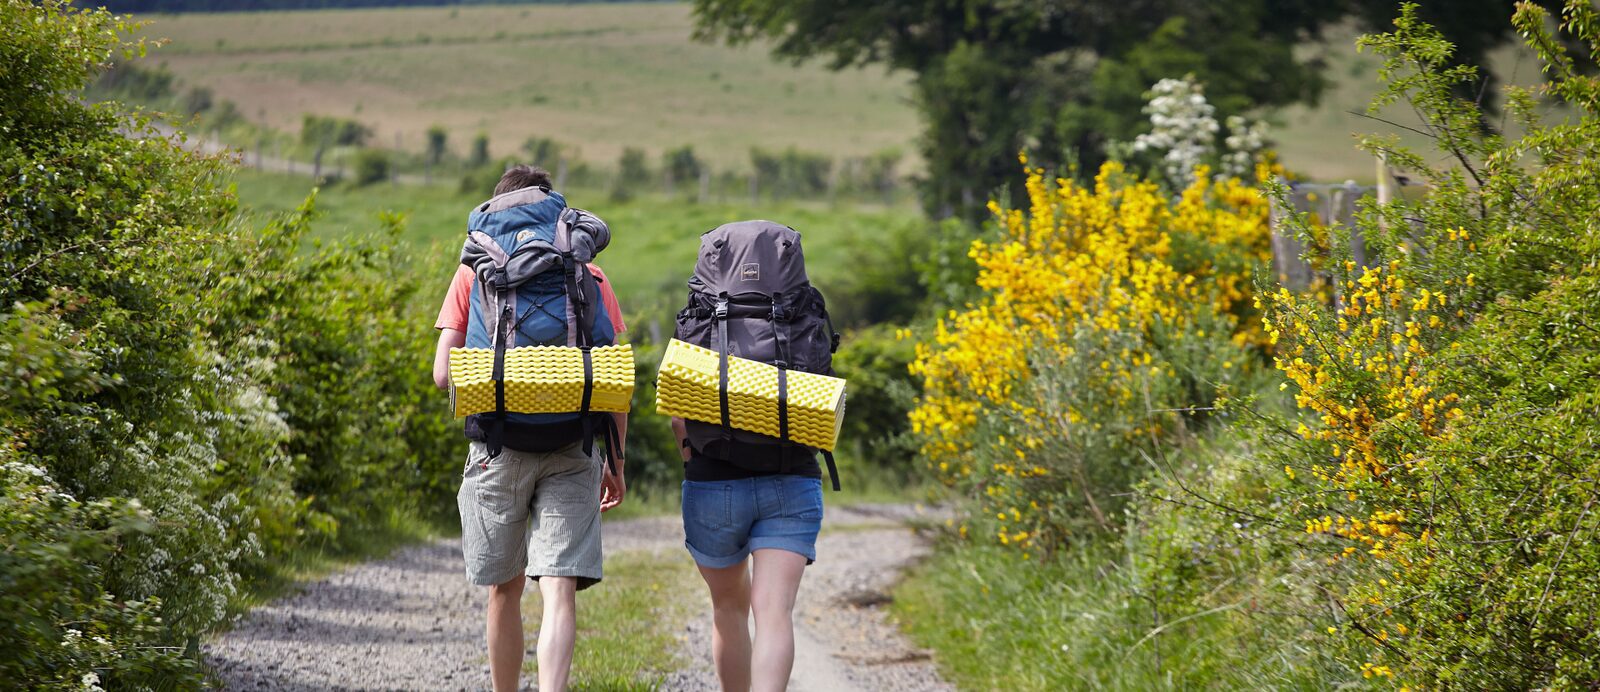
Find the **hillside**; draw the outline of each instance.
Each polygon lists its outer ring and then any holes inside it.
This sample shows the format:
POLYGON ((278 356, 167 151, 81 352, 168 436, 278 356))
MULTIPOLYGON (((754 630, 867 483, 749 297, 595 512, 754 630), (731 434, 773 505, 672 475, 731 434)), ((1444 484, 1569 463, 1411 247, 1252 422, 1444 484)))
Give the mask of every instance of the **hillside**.
POLYGON ((166 64, 182 83, 209 87, 219 99, 235 101, 244 117, 293 131, 306 113, 352 117, 374 126, 376 143, 422 149, 425 129, 436 123, 449 126, 458 152, 477 131, 488 132, 495 155, 512 153, 527 137, 538 134, 579 146, 582 159, 610 166, 625 146, 641 146, 652 154, 687 144, 718 167, 748 167, 751 146, 779 149, 789 146, 834 156, 866 155, 891 146, 910 150, 917 127, 905 80, 872 68, 835 73, 814 65, 796 67, 770 60, 765 47, 731 48, 692 42, 689 6, 675 3, 491 6, 168 15, 146 15, 145 37, 171 39, 148 60, 166 64))
MULTIPOLYGON (((581 159, 612 166, 624 146, 642 147, 652 156, 687 143, 719 169, 748 169, 750 147, 780 149, 790 146, 835 157, 863 156, 892 146, 912 155, 920 125, 909 101, 908 77, 873 68, 832 72, 815 63, 796 66, 771 60, 764 45, 736 48, 695 42, 688 3, 588 3, 146 15, 145 37, 171 39, 147 61, 166 64, 184 85, 208 87, 218 98, 236 101, 243 116, 279 129, 296 131, 305 113, 351 117, 373 126, 375 144, 421 151, 428 126, 446 124, 458 154, 477 131, 487 132, 495 155, 512 154, 525 139, 536 134, 577 146, 581 159)), ((1330 85, 1319 104, 1294 106, 1274 114, 1271 135, 1289 167, 1317 180, 1372 179, 1373 161, 1354 147, 1357 134, 1407 132, 1358 115, 1377 91, 1376 58, 1356 52, 1356 31, 1347 27, 1303 48, 1327 60, 1330 85)), ((1504 47, 1492 56, 1502 81, 1525 84, 1539 79, 1522 50, 1504 47)), ((1413 115, 1391 108, 1383 116, 1414 125, 1413 115)), ((917 168, 911 155, 901 172, 917 168)))

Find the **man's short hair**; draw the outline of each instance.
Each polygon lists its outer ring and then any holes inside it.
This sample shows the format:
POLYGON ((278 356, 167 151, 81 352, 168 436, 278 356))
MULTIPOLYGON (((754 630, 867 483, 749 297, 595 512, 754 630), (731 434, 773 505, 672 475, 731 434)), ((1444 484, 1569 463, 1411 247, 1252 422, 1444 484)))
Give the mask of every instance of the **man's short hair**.
POLYGON ((547 191, 551 188, 551 180, 549 172, 540 167, 523 164, 518 164, 507 169, 504 173, 494 189, 494 196, 530 187, 538 187, 547 191))

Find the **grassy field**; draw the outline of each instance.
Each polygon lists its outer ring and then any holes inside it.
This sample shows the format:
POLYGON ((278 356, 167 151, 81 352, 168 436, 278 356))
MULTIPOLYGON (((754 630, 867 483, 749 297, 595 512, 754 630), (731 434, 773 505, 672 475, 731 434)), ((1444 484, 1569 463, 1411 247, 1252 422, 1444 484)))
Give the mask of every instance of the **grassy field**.
MULTIPOLYGON (((247 118, 293 132, 305 113, 353 117, 375 127, 377 144, 421 150, 424 130, 435 122, 450 127, 458 154, 477 130, 489 133, 495 154, 511 154, 531 134, 575 145, 583 159, 610 167, 624 146, 641 146, 653 155, 687 143, 720 168, 748 168, 749 148, 790 146, 834 156, 862 155, 890 146, 912 151, 919 123, 908 101, 908 77, 873 68, 835 73, 813 64, 794 66, 770 60, 764 46, 733 48, 691 41, 692 21, 687 3, 549 5, 164 15, 150 16, 146 35, 172 40, 149 60, 166 63, 184 84, 205 86, 236 103, 247 118)), ((1319 104, 1290 107, 1272 115, 1272 136, 1290 168, 1318 180, 1373 180, 1374 162, 1354 147, 1358 134, 1400 134, 1413 145, 1423 138, 1359 115, 1378 88, 1376 56, 1355 51, 1355 30, 1346 28, 1302 49, 1327 61, 1330 87, 1319 104)), ((1507 47, 1492 56, 1505 82, 1527 84, 1539 79, 1523 51, 1507 47)), ((1417 118, 1401 109, 1387 109, 1382 117, 1413 125, 1417 118)))
POLYGON ((733 48, 691 42, 692 23, 687 3, 544 5, 165 15, 147 16, 146 37, 171 39, 148 60, 167 64, 184 84, 209 86, 219 98, 235 101, 244 116, 279 129, 297 130, 303 113, 349 116, 374 126, 377 144, 421 150, 425 129, 436 123, 450 127, 459 154, 476 131, 488 132, 495 155, 512 154, 528 136, 540 135, 578 146, 583 160, 612 165, 624 146, 640 146, 653 154, 688 143, 718 167, 748 166, 750 147, 797 147, 834 156, 863 155, 891 146, 909 150, 917 126, 909 104, 907 79, 876 68, 835 73, 814 65, 796 67, 769 59, 764 46, 733 48))
MULTIPOLYGON (((651 194, 620 203, 610 201, 603 193, 575 190, 568 193, 568 203, 594 211, 608 222, 613 232, 613 243, 597 260, 612 281, 628 316, 653 319, 670 334, 672 314, 681 306, 698 247, 699 235, 722 223, 749 218, 768 218, 795 227, 805 238, 808 270, 814 282, 825 292, 849 273, 848 256, 894 225, 917 222, 915 210, 847 205, 835 208, 823 203, 726 201, 701 204, 651 194)), ((379 184, 367 187, 336 185, 319 192, 317 207, 325 216, 313 225, 319 238, 328 241, 379 228, 378 215, 385 212, 403 213, 408 218, 406 239, 438 265, 441 297, 464 236, 467 211, 484 197, 457 192, 453 187, 379 184)), ((313 187, 307 178, 239 170, 236 180, 240 202, 256 216, 286 211, 299 205, 313 187)))
MULTIPOLYGON (((1288 168, 1316 181, 1339 182, 1349 179, 1368 184, 1376 178, 1376 163, 1371 156, 1356 149, 1361 135, 1393 135, 1427 157, 1435 151, 1429 139, 1419 134, 1366 116, 1366 108, 1381 88, 1378 72, 1383 60, 1369 52, 1359 52, 1354 44, 1360 34, 1351 26, 1329 32, 1323 43, 1301 47, 1303 55, 1318 55, 1327 61, 1328 89, 1317 104, 1292 106, 1269 116, 1273 124, 1270 135, 1288 168)), ((1490 62, 1502 84, 1537 85, 1541 78, 1531 52, 1520 45, 1507 45, 1491 53, 1490 62)), ((1399 105, 1383 108, 1376 116, 1408 127, 1421 127, 1421 119, 1406 106, 1399 105)), ((1445 157, 1436 154, 1430 158, 1438 166, 1454 165, 1445 157)), ((1509 134, 1521 133, 1511 122, 1497 122, 1509 134)))

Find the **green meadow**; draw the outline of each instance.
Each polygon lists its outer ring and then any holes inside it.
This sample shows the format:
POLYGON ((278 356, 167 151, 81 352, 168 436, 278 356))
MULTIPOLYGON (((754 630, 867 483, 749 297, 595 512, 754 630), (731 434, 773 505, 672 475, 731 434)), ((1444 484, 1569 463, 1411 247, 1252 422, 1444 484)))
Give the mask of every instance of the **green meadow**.
MULTIPOLYGON (((791 147, 836 158, 867 155, 891 147, 912 155, 919 124, 909 100, 908 76, 873 67, 833 72, 816 63, 796 65, 772 60, 765 45, 730 47, 693 41, 690 9, 687 3, 599 3, 593 4, 448 7, 146 15, 145 37, 168 40, 146 62, 167 65, 182 85, 209 87, 217 98, 234 101, 243 117, 275 129, 295 132, 306 114, 349 117, 371 126, 377 146, 422 151, 426 128, 439 123, 450 129, 452 149, 461 156, 474 134, 488 133, 493 156, 511 155, 531 136, 547 137, 571 146, 583 160, 610 168, 625 147, 640 147, 653 156, 686 144, 718 170, 747 170, 752 146, 775 150, 791 147)), ((1264 114, 1273 124, 1271 136, 1289 168, 1315 180, 1373 179, 1374 161, 1354 147, 1359 134, 1394 134, 1416 145, 1423 137, 1361 115, 1379 87, 1376 58, 1355 49, 1355 29, 1347 27, 1301 49, 1326 61, 1329 85, 1320 102, 1264 114)), ((1524 49, 1504 46, 1491 57, 1504 83, 1529 84, 1540 79, 1524 49)), ((1409 126, 1417 124, 1415 115, 1399 107, 1386 109, 1379 116, 1409 126)))
MULTIPOLYGON (((786 224, 803 233, 810 276, 824 290, 843 281, 849 272, 848 256, 918 218, 911 209, 798 201, 759 202, 741 199, 697 203, 663 195, 642 195, 625 202, 613 202, 603 192, 579 190, 568 191, 568 204, 591 210, 606 220, 613 230, 613 243, 598 259, 630 317, 639 315, 656 321, 670 333, 672 313, 684 299, 685 283, 695 262, 699 235, 724 222, 763 217, 786 224)), ((459 192, 456 187, 386 184, 359 187, 337 183, 318 190, 316 206, 322 217, 313 225, 315 237, 325 242, 380 229, 380 216, 390 212, 406 218, 404 237, 427 266, 438 266, 440 293, 456 260, 470 208, 487 197, 459 192)), ((259 219, 299 206, 314 188, 307 178, 240 170, 235 175, 240 205, 259 219)))
POLYGON ((511 155, 527 137, 538 135, 576 146, 582 159, 611 166, 626 145, 654 153, 688 144, 717 168, 748 167, 750 147, 801 149, 833 156, 863 156, 889 147, 910 151, 917 128, 905 75, 888 75, 880 68, 832 72, 818 65, 794 66, 769 59, 764 45, 736 48, 692 42, 689 5, 678 3, 596 4, 408 8, 142 16, 145 37, 170 40, 147 61, 167 65, 183 84, 210 88, 218 98, 235 101, 242 116, 277 129, 296 131, 304 114, 350 117, 374 127, 374 144, 422 150, 426 128, 437 123, 449 128, 458 154, 478 131, 488 134, 494 156, 511 155))

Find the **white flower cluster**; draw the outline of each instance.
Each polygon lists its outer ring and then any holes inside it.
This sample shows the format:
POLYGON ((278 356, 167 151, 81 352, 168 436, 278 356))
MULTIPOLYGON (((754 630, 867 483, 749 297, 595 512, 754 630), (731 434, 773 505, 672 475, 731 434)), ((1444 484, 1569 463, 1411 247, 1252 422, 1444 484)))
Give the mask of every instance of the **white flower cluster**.
POLYGON ((1162 158, 1165 171, 1172 181, 1181 181, 1213 154, 1214 148, 1213 142, 1221 127, 1214 117, 1215 109, 1205 99, 1202 86, 1190 75, 1180 79, 1166 78, 1157 82, 1151 89, 1151 97, 1143 111, 1150 116, 1153 131, 1138 136, 1132 144, 1135 152, 1164 152, 1162 158))
POLYGON ((1150 118, 1152 131, 1137 137, 1131 146, 1134 152, 1160 154, 1164 171, 1170 183, 1180 187, 1186 184, 1196 167, 1216 161, 1220 177, 1247 177, 1253 173, 1256 157, 1265 146, 1265 124, 1235 115, 1227 119, 1228 136, 1224 139, 1221 156, 1217 158, 1217 138, 1222 129, 1215 117, 1215 108, 1205 99, 1203 86, 1191 75, 1180 79, 1168 78, 1160 80, 1152 87, 1149 100, 1143 110, 1150 118))
POLYGON ((1234 114, 1227 119, 1228 136, 1224 139, 1224 152, 1219 163, 1219 171, 1220 176, 1247 179, 1254 175, 1256 163, 1260 154, 1266 147, 1266 125, 1265 121, 1248 119, 1234 114))

